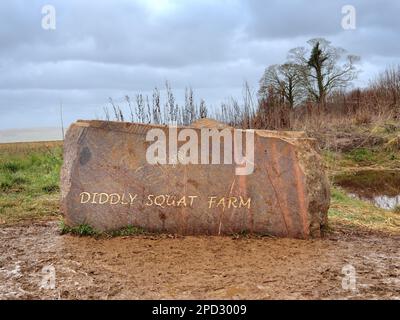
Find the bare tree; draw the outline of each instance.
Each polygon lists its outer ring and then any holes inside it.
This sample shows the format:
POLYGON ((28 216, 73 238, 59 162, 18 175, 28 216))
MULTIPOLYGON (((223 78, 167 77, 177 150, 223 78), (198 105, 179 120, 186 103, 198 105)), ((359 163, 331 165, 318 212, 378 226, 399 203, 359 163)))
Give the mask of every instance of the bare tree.
POLYGON ((178 118, 178 105, 175 104, 175 97, 172 91, 172 89, 168 81, 166 81, 166 88, 167 100, 165 104, 165 122, 168 123, 173 123, 177 122, 178 118))
POLYGON ((311 48, 310 51, 303 47, 292 49, 289 53, 289 58, 291 62, 298 66, 298 73, 301 77, 302 85, 312 99, 320 104, 325 105, 327 96, 335 89, 344 89, 357 77, 358 73, 356 64, 360 57, 353 55, 347 54, 345 50, 341 48, 332 46, 330 42, 321 38, 312 39, 307 42, 311 48))
POLYGON ((157 124, 161 124, 162 122, 162 117, 160 103, 160 92, 157 87, 153 90, 152 103, 152 107, 153 123, 157 124))
POLYGON ((303 83, 300 70, 301 70, 300 66, 294 63, 286 63, 282 65, 272 65, 266 69, 263 76, 260 81, 260 88, 258 94, 261 99, 266 99, 270 88, 273 88, 273 91, 280 94, 281 102, 288 102, 290 109, 293 109, 295 105, 299 103, 304 96, 304 90, 302 84, 303 83))
POLYGON ((372 87, 376 89, 376 91, 383 93, 388 96, 392 99, 391 106, 396 106, 400 98, 400 65, 396 67, 394 66, 390 66, 375 79, 371 84, 372 87))
POLYGON ((184 110, 182 110, 182 120, 183 124, 188 125, 192 123, 198 118, 194 101, 193 89, 191 88, 186 88, 185 91, 185 103, 184 110))
POLYGON ((208 110, 205 102, 203 99, 201 99, 199 109, 199 117, 202 118, 207 118, 208 114, 208 110))

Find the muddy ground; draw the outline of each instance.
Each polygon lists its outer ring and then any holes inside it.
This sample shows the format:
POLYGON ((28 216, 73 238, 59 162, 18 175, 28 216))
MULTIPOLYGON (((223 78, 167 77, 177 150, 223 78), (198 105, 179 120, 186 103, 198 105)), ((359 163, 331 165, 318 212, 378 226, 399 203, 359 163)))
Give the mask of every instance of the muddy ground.
POLYGON ((122 237, 118 238, 94 238, 60 235, 57 222, 34 223, 0 227, 0 299, 200 299, 374 299, 400 299, 400 237, 374 233, 345 230, 338 230, 327 235, 321 240, 299 240, 252 237, 176 237, 165 235, 122 237), (356 291, 342 289, 342 268, 347 264, 354 265, 356 272, 356 291), (55 274, 55 288, 40 288, 43 280, 43 267, 54 266, 55 274))

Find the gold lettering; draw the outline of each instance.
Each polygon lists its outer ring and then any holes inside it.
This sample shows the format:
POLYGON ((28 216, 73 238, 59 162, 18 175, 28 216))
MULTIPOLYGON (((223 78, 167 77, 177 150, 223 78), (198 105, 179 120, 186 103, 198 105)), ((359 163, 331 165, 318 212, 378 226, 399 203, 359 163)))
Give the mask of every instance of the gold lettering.
POLYGON ((237 208, 237 203, 238 199, 235 197, 230 197, 229 200, 228 204, 228 208, 231 208, 231 206, 235 208, 237 208))
POLYGON ((133 196, 129 193, 130 201, 131 206, 137 197, 137 194, 133 195, 133 196))
MULTIPOLYGON (((102 192, 103 193, 95 193, 83 192, 79 194, 81 204, 98 204, 103 205, 108 203, 112 205, 122 204, 123 205, 133 205, 139 195, 128 193, 120 193, 122 194, 114 193, 110 194, 102 192)), ((149 194, 146 199, 145 206, 152 206, 154 205, 162 208, 171 207, 193 207, 195 203, 195 199, 199 198, 199 196, 180 196, 178 197, 174 195, 157 195, 149 194)), ((226 209, 237 208, 244 208, 251 209, 251 198, 242 197, 242 196, 237 197, 233 196, 229 197, 208 196, 208 208, 221 208, 224 212, 226 209)))
POLYGON ((83 204, 87 203, 89 202, 91 198, 91 194, 87 192, 82 192, 80 195, 80 203, 83 204), (85 200, 84 201, 84 196, 87 196, 87 199, 85 200))
POLYGON ((130 203, 128 202, 126 202, 125 199, 126 194, 124 193, 123 192, 121 199, 121 205, 126 205, 130 203))
POLYGON ((99 201, 98 203, 102 205, 108 202, 109 198, 109 195, 106 193, 100 193, 99 196, 99 201), (104 200, 102 199, 105 198, 104 200))
POLYGON ((184 196, 178 201, 177 205, 178 207, 182 206, 186 207, 186 196, 184 196))
POLYGON ((210 196, 208 201, 208 205, 210 209, 211 208, 217 197, 213 196, 210 196))
POLYGON ((121 199, 120 195, 115 193, 114 193, 109 196, 110 198, 110 203, 111 205, 115 205, 119 203, 121 199), (115 199, 117 200, 114 200, 115 199))
POLYGON ((164 208, 163 206, 166 200, 166 197, 163 195, 159 195, 155 197, 154 202, 155 205, 160 207, 163 208, 164 208), (157 199, 161 199, 161 203, 159 200, 157 199))
POLYGON ((172 196, 173 199, 171 204, 169 201, 169 199, 172 197, 169 195, 165 196, 167 197, 166 204, 168 206, 175 206, 175 196, 172 196))
POLYGON ((198 196, 188 196, 190 199, 190 206, 192 207, 193 206, 193 202, 195 198, 198 198, 198 196))
POLYGON ((223 207, 223 212, 225 209, 225 197, 221 198, 217 204, 218 205, 215 207, 219 208, 217 207, 221 206, 223 207))
POLYGON ((240 202, 239 207, 246 206, 248 207, 249 210, 251 206, 251 198, 248 198, 246 202, 245 203, 241 195, 240 197, 240 202))
POLYGON ((154 195, 151 194, 147 196, 148 201, 144 204, 147 206, 151 206, 153 205, 153 201, 154 195))
POLYGON ((96 204, 97 203, 95 199, 98 194, 99 193, 93 193, 93 199, 91 203, 94 204, 96 204))

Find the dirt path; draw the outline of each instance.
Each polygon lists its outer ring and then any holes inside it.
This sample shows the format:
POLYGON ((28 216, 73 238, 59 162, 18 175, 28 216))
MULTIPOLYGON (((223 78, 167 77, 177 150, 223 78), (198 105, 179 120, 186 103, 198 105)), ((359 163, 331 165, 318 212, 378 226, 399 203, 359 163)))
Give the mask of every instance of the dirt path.
POLYGON ((266 238, 192 237, 175 238, 167 236, 142 236, 106 239, 83 238, 67 235, 59 236, 57 222, 46 222, 27 225, 18 225, 0 228, 0 299, 40 299, 44 298, 57 299, 191 299, 195 298, 214 299, 240 298, 245 299, 296 299, 379 298, 400 299, 400 237, 364 233, 348 234, 337 232, 321 240, 310 241, 266 238), (342 267, 347 264, 353 265, 357 273, 357 291, 342 290, 342 267), (53 265, 56 273, 56 289, 41 289, 42 267, 53 265))

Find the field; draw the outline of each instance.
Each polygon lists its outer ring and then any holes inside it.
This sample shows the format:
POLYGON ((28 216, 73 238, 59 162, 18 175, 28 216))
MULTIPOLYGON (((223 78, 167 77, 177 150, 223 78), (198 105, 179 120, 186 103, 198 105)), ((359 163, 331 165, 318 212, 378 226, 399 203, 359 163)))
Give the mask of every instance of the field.
MULTIPOLYGON (((232 235, 228 237, 182 237, 164 234, 147 234, 138 229, 130 228, 113 235, 96 233, 87 226, 71 230, 64 226, 59 211, 59 172, 62 162, 62 142, 48 142, 44 143, 28 143, 0 144, 0 299, 24 298, 29 299, 53 298, 58 299, 95 298, 104 299, 183 298, 302 299, 381 298, 400 299, 400 215, 397 208, 390 210, 379 209, 369 202, 351 197, 337 185, 332 185, 332 201, 329 213, 329 224, 322 239, 305 241, 246 235, 232 235), (44 268, 54 267, 56 277, 54 289, 40 288, 44 268), (357 286, 352 290, 342 284, 348 264, 355 268, 357 286)), ((398 151, 385 148, 383 142, 381 146, 353 148, 349 151, 324 151, 325 162, 332 180, 338 174, 365 168, 381 170, 398 168, 400 156, 398 151)))
POLYGON ((28 143, 0 144, 0 224, 13 223, 25 220, 58 219, 59 180, 59 173, 62 162, 62 142, 47 142, 45 143, 28 143))

